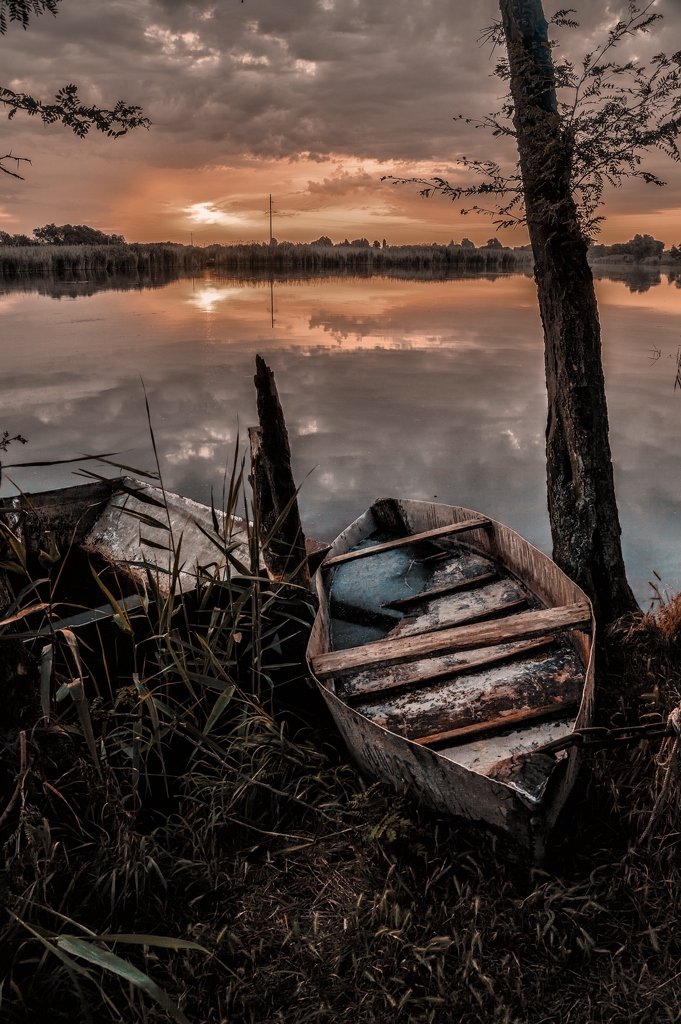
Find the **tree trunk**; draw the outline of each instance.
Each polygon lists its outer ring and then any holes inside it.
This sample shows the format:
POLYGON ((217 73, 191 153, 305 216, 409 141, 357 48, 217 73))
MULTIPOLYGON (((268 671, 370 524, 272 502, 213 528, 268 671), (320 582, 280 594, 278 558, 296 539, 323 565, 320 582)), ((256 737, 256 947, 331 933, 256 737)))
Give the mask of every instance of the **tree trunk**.
POLYGON ((592 273, 587 261, 587 243, 581 231, 570 186, 571 144, 558 112, 553 65, 541 0, 499 0, 510 65, 514 118, 529 233, 535 261, 535 276, 545 340, 545 362, 548 399, 548 420, 546 437, 548 502, 555 561, 592 599, 597 620, 603 624, 638 606, 626 578, 620 538, 621 532, 615 494, 602 363, 599 319, 592 273))
POLYGON ((250 428, 252 474, 251 481, 258 511, 261 539, 269 538, 262 551, 265 564, 272 578, 297 584, 309 589, 310 577, 306 555, 306 545, 299 514, 295 484, 292 472, 290 447, 283 413, 279 399, 273 372, 261 357, 257 355, 255 381, 260 428, 250 428))

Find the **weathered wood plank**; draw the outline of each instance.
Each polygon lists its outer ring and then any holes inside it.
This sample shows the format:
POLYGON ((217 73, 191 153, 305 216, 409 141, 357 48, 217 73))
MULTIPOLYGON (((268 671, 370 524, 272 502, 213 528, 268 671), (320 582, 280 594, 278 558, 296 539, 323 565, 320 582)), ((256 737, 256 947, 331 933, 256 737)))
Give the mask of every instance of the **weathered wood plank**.
POLYGON ((520 597, 512 600, 485 607, 480 607, 467 613, 460 609, 454 609, 458 614, 449 620, 440 621, 437 608, 433 615, 423 615, 416 618, 406 617, 390 631, 387 638, 395 638, 420 635, 450 628, 497 619, 516 613, 528 607, 528 597, 520 597))
POLYGON ((361 684, 349 680, 346 692, 342 694, 349 703, 378 697, 390 692, 421 687, 452 678, 458 675, 495 666, 522 656, 541 652, 556 641, 552 634, 534 640, 516 643, 490 654, 486 648, 466 652, 457 663, 440 668, 436 671, 428 671, 428 662, 422 662, 414 665, 412 671, 407 671, 391 678, 377 678, 361 684))
POLYGON ((576 701, 563 701, 557 699, 550 704, 537 708, 526 708, 521 711, 504 715, 494 719, 461 728, 457 728, 421 737, 409 737, 415 742, 427 747, 452 746, 465 743, 472 739, 501 732, 507 729, 516 729, 526 724, 533 723, 561 715, 575 713, 580 704, 576 701))
POLYGON ((477 588, 499 579, 499 572, 487 572, 474 578, 460 580, 453 583, 438 586, 420 593, 397 599, 389 602, 385 602, 384 607, 400 610, 409 608, 420 603, 423 603, 435 598, 477 588))
POLYGON ((311 659, 312 668, 317 678, 324 679, 346 675, 360 668, 417 660, 431 654, 489 646, 514 640, 527 639, 543 635, 548 632, 589 628, 591 624, 591 609, 588 603, 576 603, 553 608, 524 612, 500 620, 472 625, 455 627, 435 632, 391 640, 384 640, 345 650, 320 655, 311 659))
POLYGON ((449 525, 417 534, 409 535, 376 545, 359 549, 335 556, 325 561, 322 566, 323 571, 346 562, 374 555, 400 547, 424 541, 429 541, 454 534, 466 532, 477 529, 486 529, 491 527, 490 520, 484 517, 480 517, 459 523, 449 525))
POLYGON ((256 354, 256 371, 254 382, 256 387, 259 428, 249 428, 251 449, 252 487, 257 500, 263 560, 271 578, 297 584, 309 588, 310 576, 306 554, 306 545, 299 514, 296 488, 292 473, 290 444, 273 372, 260 356, 256 354))

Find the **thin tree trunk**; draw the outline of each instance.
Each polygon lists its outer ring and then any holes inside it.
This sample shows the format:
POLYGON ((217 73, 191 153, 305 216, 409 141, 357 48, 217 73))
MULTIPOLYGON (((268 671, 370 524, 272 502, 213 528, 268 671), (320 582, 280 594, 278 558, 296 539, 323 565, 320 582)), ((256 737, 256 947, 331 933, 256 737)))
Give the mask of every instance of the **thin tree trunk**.
POLYGON ((544 331, 548 413, 546 438, 548 502, 555 561, 592 599, 598 622, 605 623, 638 607, 626 578, 620 538, 621 532, 615 494, 601 353, 600 325, 592 274, 587 261, 587 243, 582 233, 570 187, 571 145, 558 113, 553 65, 541 0, 499 0, 510 65, 514 117, 529 233, 534 255, 539 304, 544 331))
POLYGON ((250 428, 252 476, 251 483, 256 498, 262 539, 270 535, 268 543, 263 548, 263 558, 271 577, 310 588, 310 577, 306 554, 306 544, 301 525, 291 464, 291 455, 288 435, 273 372, 260 356, 256 354, 256 373, 254 379, 256 387, 259 428, 250 428))

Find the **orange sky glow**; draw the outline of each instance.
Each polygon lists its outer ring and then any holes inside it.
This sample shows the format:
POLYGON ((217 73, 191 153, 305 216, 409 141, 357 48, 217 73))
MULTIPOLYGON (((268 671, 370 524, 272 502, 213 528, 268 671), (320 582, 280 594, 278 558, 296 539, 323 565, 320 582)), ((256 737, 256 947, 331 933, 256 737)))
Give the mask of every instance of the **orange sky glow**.
MULTIPOLYGON (((84 223, 125 236, 128 241, 228 242, 268 239, 268 194, 274 195, 274 235, 280 240, 309 241, 324 233, 337 242, 362 236, 395 244, 457 241, 466 236, 481 245, 495 235, 508 245, 526 244, 526 230, 498 230, 490 217, 460 214, 460 205, 438 197, 422 200, 415 185, 396 187, 380 180, 386 174, 463 180, 459 156, 491 157, 512 167, 513 148, 454 119, 461 112, 477 117, 498 107, 503 86, 492 76, 490 56, 477 42, 481 28, 499 13, 494 0, 469 5, 460 0, 432 0, 421 7, 399 0, 387 6, 379 0, 299 0, 295 6, 272 0, 214 3, 186 0, 144 0, 133 7, 121 0, 64 0, 57 18, 40 17, 24 32, 14 25, 0 41, 4 86, 47 97, 67 80, 77 82, 85 100, 107 105, 119 98, 142 105, 154 126, 116 141, 92 136, 80 141, 59 125, 46 128, 21 114, 3 129, 3 151, 31 157, 31 165, 22 165, 25 182, 3 176, 0 185, 0 230, 28 233, 44 223, 84 223)), ((664 190, 634 182, 608 194, 601 240, 607 243, 647 231, 671 245, 681 243, 681 177, 678 166, 654 153, 650 165, 669 183, 664 190)), ((617 15, 615 3, 582 10, 583 24, 569 40, 576 53, 589 49, 617 15)), ((677 50, 681 15, 675 0, 657 0, 665 19, 641 52, 643 57, 660 49, 677 50)))

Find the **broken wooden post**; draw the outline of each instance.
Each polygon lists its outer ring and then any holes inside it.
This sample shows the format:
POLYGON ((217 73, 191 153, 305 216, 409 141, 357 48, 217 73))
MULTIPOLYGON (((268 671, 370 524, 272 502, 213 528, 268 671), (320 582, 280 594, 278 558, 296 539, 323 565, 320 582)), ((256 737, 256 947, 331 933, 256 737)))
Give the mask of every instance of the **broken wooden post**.
POLYGON ((250 480, 258 513, 263 558, 270 577, 310 588, 310 576, 306 555, 306 545, 299 514, 295 484, 292 472, 289 440, 273 372, 260 355, 256 355, 256 372, 254 379, 257 395, 259 427, 249 428, 252 474, 250 480))

